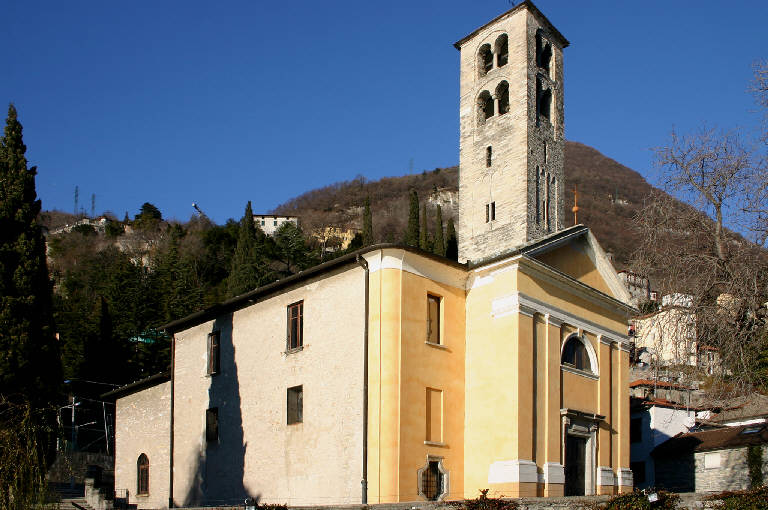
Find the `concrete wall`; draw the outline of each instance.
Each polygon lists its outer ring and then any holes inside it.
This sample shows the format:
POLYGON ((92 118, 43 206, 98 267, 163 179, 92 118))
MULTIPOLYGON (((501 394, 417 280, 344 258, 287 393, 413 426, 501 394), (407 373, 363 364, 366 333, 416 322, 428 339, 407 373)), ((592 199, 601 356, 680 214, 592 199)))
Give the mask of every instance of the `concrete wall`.
POLYGON ((169 474, 170 402, 170 382, 166 382, 120 398, 116 401, 115 434, 115 491, 127 490, 130 502, 140 508, 154 509, 167 508, 169 493, 169 474), (149 458, 149 495, 137 495, 137 461, 142 452, 149 458))
POLYGON ((222 504, 242 502, 244 496, 261 494, 263 501, 293 505, 359 503, 361 499, 363 374, 364 272, 359 266, 349 266, 301 283, 276 295, 264 298, 248 307, 175 334, 175 399, 174 498, 177 504, 222 504), (303 350, 286 353, 287 305, 303 300, 303 350), (215 329, 221 332, 221 369, 218 375, 206 375, 207 335, 215 329), (299 385, 303 386, 303 423, 287 424, 287 389, 299 385), (209 406, 219 409, 219 440, 210 444, 205 438, 205 414, 209 406))

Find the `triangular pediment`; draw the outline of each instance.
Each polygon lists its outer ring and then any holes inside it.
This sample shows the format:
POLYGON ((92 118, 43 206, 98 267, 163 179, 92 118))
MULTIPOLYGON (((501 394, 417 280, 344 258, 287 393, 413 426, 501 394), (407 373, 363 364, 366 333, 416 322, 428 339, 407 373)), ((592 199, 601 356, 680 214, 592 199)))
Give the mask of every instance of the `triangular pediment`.
POLYGON ((631 304, 631 297, 615 270, 607 255, 600 246, 595 237, 587 227, 580 226, 571 228, 538 241, 521 250, 523 254, 540 262, 574 279, 626 304, 631 304))

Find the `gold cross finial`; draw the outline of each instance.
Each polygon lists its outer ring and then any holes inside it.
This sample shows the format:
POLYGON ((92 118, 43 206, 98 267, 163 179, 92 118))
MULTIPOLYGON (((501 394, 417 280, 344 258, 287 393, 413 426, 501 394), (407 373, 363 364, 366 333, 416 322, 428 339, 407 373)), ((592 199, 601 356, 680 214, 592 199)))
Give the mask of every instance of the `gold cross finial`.
POLYGON ((577 204, 578 196, 577 188, 575 185, 573 190, 574 196, 574 205, 572 209, 572 210, 574 214, 574 225, 578 224, 577 214, 579 210, 579 208, 577 204))

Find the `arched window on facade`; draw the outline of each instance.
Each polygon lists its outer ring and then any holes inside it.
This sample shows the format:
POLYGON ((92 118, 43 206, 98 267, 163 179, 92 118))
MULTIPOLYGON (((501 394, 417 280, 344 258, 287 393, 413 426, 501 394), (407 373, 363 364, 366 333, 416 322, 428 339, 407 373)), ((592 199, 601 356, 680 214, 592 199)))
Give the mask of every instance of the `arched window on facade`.
POLYGON ((138 457, 137 464, 137 495, 149 495, 149 461, 147 455, 143 453, 138 457))
POLYGON ((485 44, 480 47, 478 58, 478 64, 479 74, 482 76, 486 75, 493 67, 493 55, 490 44, 485 44))
POLYGON ((579 336, 574 334, 567 339, 564 345, 561 358, 561 363, 566 366, 590 373, 595 373, 595 369, 592 365, 589 353, 585 344, 586 340, 579 336))
POLYGON ((479 116, 480 123, 484 123, 486 119, 491 118, 494 114, 494 101, 489 91, 485 90, 480 93, 478 98, 478 102, 479 116))
POLYGON ((509 98, 509 85, 505 80, 499 83, 496 89, 496 97, 498 100, 498 112, 500 116, 508 112, 510 103, 509 98))
POLYGON ((508 62, 508 38, 507 34, 502 34, 496 39, 495 43, 496 63, 497 67, 505 66, 508 62))

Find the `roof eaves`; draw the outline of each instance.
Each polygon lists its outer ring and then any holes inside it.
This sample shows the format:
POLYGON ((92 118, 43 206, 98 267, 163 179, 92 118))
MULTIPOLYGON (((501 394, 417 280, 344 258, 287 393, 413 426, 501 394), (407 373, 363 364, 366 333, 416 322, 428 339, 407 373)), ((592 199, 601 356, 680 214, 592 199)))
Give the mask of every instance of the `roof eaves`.
POLYGON ((560 31, 556 29, 546 16, 529 0, 526 0, 489 21, 455 43, 454 46, 459 51, 464 43, 473 37, 487 26, 513 14, 519 10, 525 8, 535 15, 541 18, 547 28, 552 35, 557 38, 562 48, 568 47, 570 43, 563 35, 560 31))
POLYGON ((170 381, 170 371, 165 371, 134 382, 115 389, 101 395, 101 398, 112 400, 115 400, 122 397, 165 382, 170 381))
POLYGON ((317 265, 295 274, 216 304, 203 310, 165 324, 159 328, 170 334, 212 319, 222 314, 237 310, 255 302, 260 298, 271 295, 287 287, 312 277, 325 273, 343 266, 356 264, 360 256, 374 251, 386 249, 399 249, 413 253, 453 267, 466 270, 467 266, 456 261, 409 246, 395 243, 383 243, 364 248, 324 263, 317 265))
POLYGON ((581 235, 588 231, 588 227, 579 224, 557 232, 543 238, 533 240, 522 244, 501 253, 482 259, 475 261, 469 261, 467 267, 471 270, 481 268, 499 261, 508 258, 521 254, 529 255, 533 253, 540 253, 543 246, 547 245, 550 249, 581 235))

